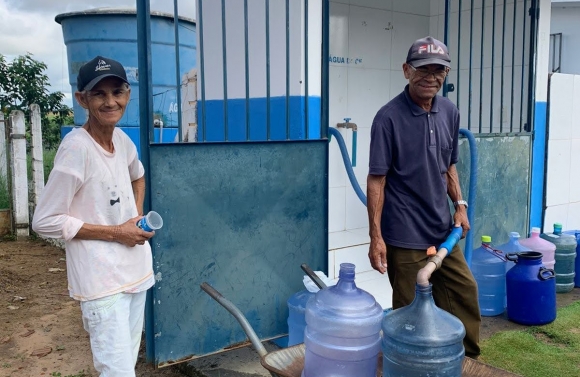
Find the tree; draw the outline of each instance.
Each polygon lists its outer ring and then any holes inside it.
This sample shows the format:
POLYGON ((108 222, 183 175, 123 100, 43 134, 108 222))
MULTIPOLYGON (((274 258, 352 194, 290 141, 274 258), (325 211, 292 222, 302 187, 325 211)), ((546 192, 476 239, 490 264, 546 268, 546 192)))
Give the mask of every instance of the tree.
POLYGON ((44 147, 49 150, 58 147, 60 140, 60 125, 67 123, 72 123, 72 110, 63 103, 64 95, 61 91, 51 92, 47 89, 50 85, 48 77, 45 73, 48 65, 32 58, 32 54, 27 54, 16 58, 9 64, 4 56, 0 53, 0 109, 7 117, 12 110, 22 110, 25 114, 29 114, 29 106, 35 103, 40 106, 43 126, 42 130, 44 147))

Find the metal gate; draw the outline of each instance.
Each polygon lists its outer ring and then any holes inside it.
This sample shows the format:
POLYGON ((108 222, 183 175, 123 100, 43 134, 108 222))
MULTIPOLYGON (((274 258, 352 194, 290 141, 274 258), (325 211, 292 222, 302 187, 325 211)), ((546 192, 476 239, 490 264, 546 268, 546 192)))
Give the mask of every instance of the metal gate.
POLYGON ((307 44, 321 38, 322 1, 197 0, 198 65, 197 143, 152 144, 151 70, 149 25, 149 0, 137 1, 142 155, 148 187, 146 206, 159 212, 164 217, 164 226, 152 240, 156 284, 148 293, 146 324, 147 358, 159 367, 249 344, 244 333, 234 318, 198 287, 205 280, 237 304, 261 339, 277 338, 287 332, 287 299, 303 287, 300 265, 307 262, 314 270, 327 271, 327 217, 328 143, 320 120, 324 110, 321 100, 320 42, 315 48, 307 44))

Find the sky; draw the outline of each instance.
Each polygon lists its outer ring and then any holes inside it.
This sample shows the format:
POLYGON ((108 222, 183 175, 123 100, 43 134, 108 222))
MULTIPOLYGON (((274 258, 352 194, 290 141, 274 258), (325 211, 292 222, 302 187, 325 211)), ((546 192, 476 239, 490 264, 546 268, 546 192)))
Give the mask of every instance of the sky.
MULTIPOLYGON (((4 55, 9 63, 15 57, 29 53, 33 54, 34 59, 45 63, 48 67, 46 72, 51 85, 50 91, 62 91, 66 96, 65 104, 72 107, 72 97, 71 88, 68 78, 66 47, 63 41, 61 26, 53 20, 57 14, 97 8, 110 7, 127 9, 136 7, 136 0, 0 0, 0 54, 4 55)), ((179 0, 178 6, 180 15, 195 19, 195 0, 179 0)), ((173 14, 173 0, 151 0, 151 10, 165 12, 173 14)))

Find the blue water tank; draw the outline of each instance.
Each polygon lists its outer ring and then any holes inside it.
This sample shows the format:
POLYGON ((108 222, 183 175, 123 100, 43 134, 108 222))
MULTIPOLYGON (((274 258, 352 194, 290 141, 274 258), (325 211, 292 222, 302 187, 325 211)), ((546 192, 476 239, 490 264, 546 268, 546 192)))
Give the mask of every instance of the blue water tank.
MULTIPOLYGON (((69 80, 73 94, 77 89, 76 85, 79 68, 86 62, 99 55, 117 60, 125 67, 131 88, 131 100, 119 125, 129 135, 139 148, 139 128, 140 124, 139 109, 137 26, 136 10, 132 9, 120 9, 103 8, 84 11, 60 14, 54 20, 62 26, 64 40, 67 50, 69 80)), ((177 132, 178 120, 175 44, 174 15, 151 11, 151 54, 154 119, 163 120, 163 141, 173 141, 177 132)), ((196 21, 179 16, 180 68, 180 78, 196 66, 196 21)), ((85 110, 73 100, 74 118, 74 126, 81 126, 86 120, 85 110)), ((62 130, 63 135, 70 131, 69 127, 62 130)), ((156 136, 159 138, 159 133, 157 128, 156 136)))

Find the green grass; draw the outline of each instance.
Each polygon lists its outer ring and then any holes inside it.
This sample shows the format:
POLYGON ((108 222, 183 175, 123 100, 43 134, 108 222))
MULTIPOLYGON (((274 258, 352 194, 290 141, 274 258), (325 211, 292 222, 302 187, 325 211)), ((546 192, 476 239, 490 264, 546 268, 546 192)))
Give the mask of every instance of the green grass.
MULTIPOLYGON (((43 150, 43 160, 44 180, 46 185, 49 175, 53 167, 54 159, 56 154, 56 150, 43 150)), ((30 152, 27 156, 27 173, 30 180, 32 176, 32 160, 30 152)))
POLYGON ((547 377, 580 376, 580 301, 558 310, 557 318, 553 323, 543 326, 533 326, 524 330, 500 332, 481 343, 482 352, 480 360, 489 364, 526 377, 547 377))

